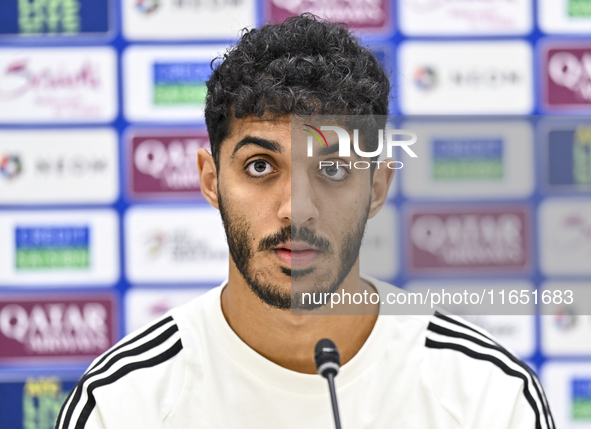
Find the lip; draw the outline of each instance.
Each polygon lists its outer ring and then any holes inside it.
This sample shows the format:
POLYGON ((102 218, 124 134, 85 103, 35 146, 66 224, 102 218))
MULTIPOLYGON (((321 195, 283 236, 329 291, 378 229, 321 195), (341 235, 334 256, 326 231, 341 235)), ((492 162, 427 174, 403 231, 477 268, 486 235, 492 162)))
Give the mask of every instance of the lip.
POLYGON ((294 266, 301 267, 311 264, 317 258, 321 251, 306 243, 300 242, 290 242, 277 246, 273 250, 281 262, 285 263, 287 265, 294 267, 294 266))

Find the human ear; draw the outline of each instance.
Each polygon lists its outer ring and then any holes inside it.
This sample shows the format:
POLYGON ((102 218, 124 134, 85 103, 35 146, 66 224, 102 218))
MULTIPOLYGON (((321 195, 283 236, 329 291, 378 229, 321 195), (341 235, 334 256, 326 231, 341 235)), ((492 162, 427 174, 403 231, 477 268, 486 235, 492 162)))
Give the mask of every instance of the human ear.
MULTIPOLYGON (((384 204, 387 198, 390 185, 394 175, 395 169, 386 168, 378 168, 379 164, 374 171, 372 186, 372 195, 369 212, 369 218, 374 217, 379 211, 384 204)), ((385 166, 392 160, 386 159, 382 165, 385 166)))
POLYGON ((219 209, 218 195, 217 188, 218 184, 217 177, 217 169, 212 155, 205 149, 201 147, 197 154, 197 165, 200 177, 200 185, 202 194, 209 203, 211 205, 217 209, 219 209))

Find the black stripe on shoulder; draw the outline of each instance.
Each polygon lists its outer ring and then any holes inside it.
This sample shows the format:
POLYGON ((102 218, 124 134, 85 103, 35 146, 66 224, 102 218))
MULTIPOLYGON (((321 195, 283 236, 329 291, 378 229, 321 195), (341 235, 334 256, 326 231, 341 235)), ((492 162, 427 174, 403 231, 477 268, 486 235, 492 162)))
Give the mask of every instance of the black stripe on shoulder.
POLYGON ((161 354, 145 361, 135 362, 124 366, 108 377, 93 382, 89 385, 88 392, 88 399, 79 417, 74 429, 83 429, 90 415, 96 404, 93 392, 96 388, 110 384, 115 382, 124 376, 138 369, 148 368, 156 366, 170 359, 179 353, 183 347, 180 338, 173 346, 161 354))
POLYGON ((175 323, 158 336, 153 339, 125 352, 117 353, 120 349, 128 345, 135 343, 161 327, 174 320, 170 316, 155 324, 136 336, 112 349, 107 353, 91 368, 87 372, 79 381, 66 400, 58 416, 56 423, 56 429, 57 429, 63 413, 70 397, 73 394, 72 402, 67 406, 68 409, 65 415, 62 428, 68 428, 74 411, 80 400, 84 388, 84 384, 91 378, 99 375, 109 370, 118 361, 126 357, 139 355, 156 347, 163 343, 178 331, 178 327, 175 323), (109 357, 111 358, 101 369, 95 369, 109 357))
POLYGON ((536 374, 525 364, 491 337, 469 326, 449 317, 437 312, 435 316, 445 321, 461 327, 476 333, 481 336, 488 339, 494 343, 494 345, 473 336, 460 332, 452 330, 430 322, 427 329, 440 335, 467 340, 486 348, 500 352, 525 371, 532 377, 532 383, 543 409, 547 427, 551 429, 555 427, 554 421, 546 399, 544 391, 539 388, 536 382, 537 378, 536 374))
POLYGON ((162 326, 168 323, 173 321, 172 316, 169 316, 156 323, 152 325, 140 333, 136 336, 112 349, 101 358, 91 369, 93 369, 100 365, 103 362, 110 356, 120 349, 139 340, 140 340, 156 330, 162 326))
POLYGON ((426 340, 426 346, 430 348, 439 349, 448 349, 457 351, 475 359, 491 362, 498 367, 505 373, 510 376, 513 376, 521 379, 524 383, 523 392, 528 402, 534 411, 536 418, 536 422, 535 429, 541 429, 540 416, 536 402, 529 392, 528 385, 529 383, 526 376, 522 373, 510 368, 502 361, 492 356, 476 352, 466 347, 453 343, 446 343, 434 341, 428 338, 426 340))

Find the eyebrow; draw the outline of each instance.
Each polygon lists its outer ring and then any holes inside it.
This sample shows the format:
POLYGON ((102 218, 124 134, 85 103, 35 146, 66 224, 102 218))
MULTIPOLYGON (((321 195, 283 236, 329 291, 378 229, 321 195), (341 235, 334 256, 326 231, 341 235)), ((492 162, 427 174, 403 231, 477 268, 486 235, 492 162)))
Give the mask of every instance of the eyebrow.
POLYGON ((237 143, 232 153, 231 158, 234 158, 237 152, 243 147, 249 145, 255 145, 269 151, 281 154, 283 152, 280 144, 273 140, 269 140, 257 137, 251 136, 246 136, 241 140, 237 143))

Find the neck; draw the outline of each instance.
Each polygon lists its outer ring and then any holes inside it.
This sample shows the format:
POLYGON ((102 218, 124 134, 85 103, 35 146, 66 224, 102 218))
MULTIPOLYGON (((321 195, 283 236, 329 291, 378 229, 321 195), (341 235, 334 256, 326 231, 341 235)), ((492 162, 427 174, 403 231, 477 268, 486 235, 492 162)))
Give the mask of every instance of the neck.
MULTIPOLYGON (((228 283, 222 293, 221 301, 223 314, 233 331, 251 348, 269 360, 285 368, 302 373, 317 373, 313 358, 315 345, 321 338, 330 338, 337 346, 341 355, 341 364, 345 364, 353 358, 366 341, 377 319, 378 306, 363 306, 363 314, 350 314, 355 312, 359 313, 359 308, 353 309, 339 308, 341 314, 319 314, 313 311, 311 314, 295 315, 289 310, 280 310, 262 302, 253 292, 233 264, 231 263, 228 283)), ((375 292, 372 286, 360 278, 358 260, 337 292, 343 290, 348 293, 371 293, 375 292)))

